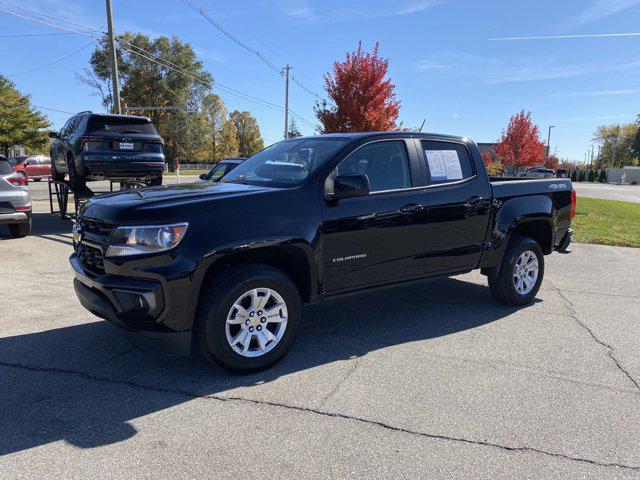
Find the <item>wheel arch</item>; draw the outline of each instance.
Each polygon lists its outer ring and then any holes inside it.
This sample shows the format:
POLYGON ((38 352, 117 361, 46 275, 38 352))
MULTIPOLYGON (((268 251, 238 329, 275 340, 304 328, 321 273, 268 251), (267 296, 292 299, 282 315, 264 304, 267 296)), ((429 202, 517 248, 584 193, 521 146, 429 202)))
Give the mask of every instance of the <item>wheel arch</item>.
POLYGON ((549 254, 553 251, 555 226, 552 201, 547 195, 533 195, 535 196, 518 197, 502 202, 498 208, 495 218, 493 230, 489 233, 488 248, 480 263, 480 268, 488 268, 498 266, 501 262, 511 239, 515 235, 522 235, 530 237, 539 243, 545 255, 549 254))
POLYGON ((223 252, 219 252, 203 260, 194 277, 192 291, 195 297, 191 303, 195 311, 202 293, 210 282, 227 269, 235 265, 248 264, 262 264, 279 270, 289 277, 296 286, 304 303, 309 302, 315 298, 318 284, 316 270, 314 266, 311 246, 303 242, 289 241, 260 246, 229 249, 223 252))

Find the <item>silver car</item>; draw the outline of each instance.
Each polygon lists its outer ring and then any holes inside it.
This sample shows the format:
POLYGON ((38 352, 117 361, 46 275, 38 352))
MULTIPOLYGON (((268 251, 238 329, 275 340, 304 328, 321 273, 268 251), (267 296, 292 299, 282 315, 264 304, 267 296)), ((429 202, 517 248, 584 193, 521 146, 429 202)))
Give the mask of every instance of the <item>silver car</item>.
POLYGON ((12 166, 4 157, 0 157, 0 224, 7 224, 7 225, 12 236, 18 238, 27 236, 31 231, 31 226, 32 206, 30 193, 27 184, 27 178, 23 176, 16 174, 12 166))
POLYGON ((556 173, 554 170, 541 167, 533 168, 527 170, 525 177, 529 178, 556 178, 556 173))

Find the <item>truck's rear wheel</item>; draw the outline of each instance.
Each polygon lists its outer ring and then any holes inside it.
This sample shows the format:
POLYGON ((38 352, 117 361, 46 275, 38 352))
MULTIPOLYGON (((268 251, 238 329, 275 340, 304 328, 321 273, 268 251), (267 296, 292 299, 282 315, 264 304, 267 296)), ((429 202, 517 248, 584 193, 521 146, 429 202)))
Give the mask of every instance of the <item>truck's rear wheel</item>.
POLYGON ((508 305, 525 305, 531 302, 538 292, 541 285, 544 273, 544 256, 540 245, 534 240, 528 237, 519 236, 512 238, 500 266, 492 269, 488 272, 488 280, 490 291, 497 300, 508 305))
POLYGON ((302 303, 296 287, 290 279, 280 271, 264 265, 253 264, 233 267, 209 283, 201 297, 194 333, 200 350, 204 357, 226 369, 238 373, 250 373, 270 367, 280 360, 292 346, 299 324, 302 308, 302 303))

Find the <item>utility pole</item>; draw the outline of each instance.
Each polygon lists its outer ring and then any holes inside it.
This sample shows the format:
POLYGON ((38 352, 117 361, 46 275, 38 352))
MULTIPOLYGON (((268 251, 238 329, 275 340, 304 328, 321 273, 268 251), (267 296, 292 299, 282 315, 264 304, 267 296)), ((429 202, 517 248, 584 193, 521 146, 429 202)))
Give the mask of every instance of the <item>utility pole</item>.
POLYGON ((551 129, 556 127, 552 125, 550 125, 548 130, 547 149, 546 157, 548 161, 548 159, 550 155, 550 141, 551 129))
POLYGON ((287 64, 284 69, 286 82, 285 93, 285 125, 284 136, 285 142, 289 137, 289 124, 288 120, 289 108, 289 74, 291 67, 287 64))
POLYGON ((108 30, 110 50, 111 72, 113 88, 113 113, 121 114, 120 96, 119 92, 118 69, 116 51, 111 3, 111 0, 106 0, 106 7, 108 30))

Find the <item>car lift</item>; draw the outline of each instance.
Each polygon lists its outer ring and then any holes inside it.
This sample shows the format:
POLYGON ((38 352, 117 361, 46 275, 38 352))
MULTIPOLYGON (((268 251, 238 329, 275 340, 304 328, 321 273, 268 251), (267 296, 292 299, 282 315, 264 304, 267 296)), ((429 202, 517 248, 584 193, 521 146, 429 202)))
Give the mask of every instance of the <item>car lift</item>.
MULTIPOLYGON (((101 194, 92 191, 86 184, 80 187, 75 187, 67 180, 58 181, 49 179, 48 183, 50 210, 51 214, 59 215, 61 219, 75 219, 80 208, 84 204, 92 197, 101 194), (69 212, 69 195, 73 194, 73 203, 74 207, 73 212, 69 212)), ((117 180, 110 180, 110 189, 107 193, 114 192, 114 184, 119 184, 119 190, 142 188, 148 185, 145 181, 138 179, 121 179, 117 180)))

